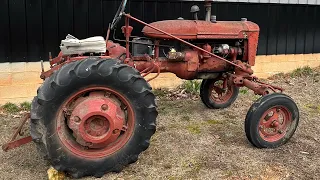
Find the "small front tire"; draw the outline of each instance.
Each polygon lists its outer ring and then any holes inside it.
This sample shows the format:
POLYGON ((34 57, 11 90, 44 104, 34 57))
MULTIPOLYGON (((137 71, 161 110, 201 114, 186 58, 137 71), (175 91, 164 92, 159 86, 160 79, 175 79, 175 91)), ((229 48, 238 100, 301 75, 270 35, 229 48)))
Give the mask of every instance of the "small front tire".
POLYGON ((200 89, 200 96, 202 101, 208 108, 213 109, 220 109, 227 108, 233 104, 237 98, 239 93, 239 88, 235 86, 230 85, 227 83, 227 79, 221 76, 220 76, 215 79, 207 79, 203 80, 200 89))
POLYGON ((299 122, 299 111, 297 106, 293 100, 289 96, 282 94, 274 93, 262 97, 255 102, 248 111, 245 122, 245 130, 247 138, 252 145, 259 148, 275 148, 280 146, 288 142, 295 132, 299 122))

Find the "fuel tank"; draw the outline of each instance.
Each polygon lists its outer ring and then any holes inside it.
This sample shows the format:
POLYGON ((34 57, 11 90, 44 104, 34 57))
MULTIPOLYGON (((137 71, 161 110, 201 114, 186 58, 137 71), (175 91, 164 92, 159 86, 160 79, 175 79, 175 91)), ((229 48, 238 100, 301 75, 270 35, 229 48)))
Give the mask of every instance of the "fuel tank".
MULTIPOLYGON (((252 32, 259 32, 259 26, 253 22, 247 21, 218 21, 214 23, 213 22, 196 20, 167 20, 163 21, 160 21, 149 24, 168 33, 169 33, 182 39, 194 40, 195 39, 233 39, 238 38, 240 39, 247 38, 247 33, 252 32)), ((152 38, 172 39, 172 38, 147 26, 142 30, 145 36, 152 38)))

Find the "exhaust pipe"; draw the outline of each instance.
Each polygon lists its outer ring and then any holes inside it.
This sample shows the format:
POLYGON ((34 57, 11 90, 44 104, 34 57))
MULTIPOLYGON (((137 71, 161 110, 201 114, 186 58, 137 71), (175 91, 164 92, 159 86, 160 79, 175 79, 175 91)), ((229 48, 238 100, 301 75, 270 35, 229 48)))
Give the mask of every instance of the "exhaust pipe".
POLYGON ((206 14, 205 21, 209 21, 210 22, 212 11, 212 4, 213 0, 205 0, 205 4, 206 14))

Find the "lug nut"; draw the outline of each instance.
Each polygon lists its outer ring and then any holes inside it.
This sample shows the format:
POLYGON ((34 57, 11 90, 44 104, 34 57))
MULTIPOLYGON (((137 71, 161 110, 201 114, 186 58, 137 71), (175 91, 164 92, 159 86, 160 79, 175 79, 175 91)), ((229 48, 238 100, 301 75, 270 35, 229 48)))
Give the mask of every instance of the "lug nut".
POLYGON ((80 122, 82 120, 77 116, 75 117, 74 118, 75 123, 76 122, 80 122))
POLYGON ((116 134, 120 132, 120 130, 119 129, 115 129, 114 131, 113 129, 113 134, 116 134))
POLYGON ((102 110, 104 111, 108 110, 108 105, 107 104, 103 104, 101 107, 102 110))

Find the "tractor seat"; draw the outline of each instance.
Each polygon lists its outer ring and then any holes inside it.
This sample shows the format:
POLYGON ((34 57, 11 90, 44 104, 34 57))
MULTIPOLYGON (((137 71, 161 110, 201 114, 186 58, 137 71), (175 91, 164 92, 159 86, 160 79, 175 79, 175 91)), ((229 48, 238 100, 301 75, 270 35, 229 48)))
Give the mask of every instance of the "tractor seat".
POLYGON ((61 52, 65 55, 85 54, 86 53, 105 53, 106 51, 106 43, 105 39, 101 36, 91 37, 86 39, 80 40, 69 34, 66 37, 66 39, 61 41, 61 45, 60 46, 61 52))

